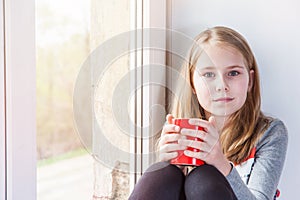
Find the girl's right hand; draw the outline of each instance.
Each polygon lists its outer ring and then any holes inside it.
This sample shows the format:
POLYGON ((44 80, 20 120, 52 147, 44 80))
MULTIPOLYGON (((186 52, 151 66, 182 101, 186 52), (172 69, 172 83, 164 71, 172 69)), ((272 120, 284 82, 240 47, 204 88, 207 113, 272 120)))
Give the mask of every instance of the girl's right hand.
POLYGON ((175 126, 172 122, 174 118, 170 113, 166 117, 167 123, 163 128, 160 140, 158 144, 159 150, 159 161, 169 161, 174 158, 178 157, 178 150, 184 150, 187 148, 178 144, 178 140, 182 137, 185 137, 180 135, 180 127, 176 125, 175 126))

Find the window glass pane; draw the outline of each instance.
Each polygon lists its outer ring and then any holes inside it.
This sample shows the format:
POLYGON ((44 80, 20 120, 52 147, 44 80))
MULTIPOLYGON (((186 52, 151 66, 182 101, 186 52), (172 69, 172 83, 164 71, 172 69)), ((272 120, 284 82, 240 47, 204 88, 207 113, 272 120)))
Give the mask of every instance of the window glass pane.
MULTIPOLYGON (((91 55, 105 42, 113 37, 130 30, 130 11, 129 0, 120 1, 116 0, 109 1, 105 0, 66 0, 62 1, 56 0, 36 0, 36 7, 37 82, 37 150, 38 154, 37 187, 37 198, 41 200, 70 199, 74 200, 91 199, 127 199, 129 191, 129 175, 128 171, 129 161, 129 157, 115 157, 104 151, 106 156, 111 157, 113 165, 101 160, 103 153, 99 153, 99 159, 94 159, 94 149, 103 150, 103 145, 99 139, 95 126, 100 126, 104 138, 114 147, 120 148, 125 152, 129 153, 129 136, 123 133, 114 119, 112 111, 112 101, 114 88, 129 71, 129 55, 121 55, 108 66, 104 73, 97 77, 95 85, 90 84, 94 77, 95 66, 91 65, 90 78, 86 80, 87 90, 91 90, 92 100, 91 110, 96 114, 81 120, 90 131, 84 132, 77 129, 74 119, 73 106, 73 92, 80 73, 87 60, 91 59, 91 55)), ((130 120, 125 118, 123 124, 130 120)))

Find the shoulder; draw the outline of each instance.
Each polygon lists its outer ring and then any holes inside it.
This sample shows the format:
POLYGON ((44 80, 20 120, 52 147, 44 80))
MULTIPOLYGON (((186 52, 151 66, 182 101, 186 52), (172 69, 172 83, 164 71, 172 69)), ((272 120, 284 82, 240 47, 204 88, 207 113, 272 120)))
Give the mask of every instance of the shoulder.
POLYGON ((281 119, 272 119, 268 127, 263 134, 259 140, 258 139, 257 148, 258 148, 269 143, 273 144, 274 143, 275 143, 281 146, 287 146, 288 138, 288 131, 283 121, 279 120, 281 119))

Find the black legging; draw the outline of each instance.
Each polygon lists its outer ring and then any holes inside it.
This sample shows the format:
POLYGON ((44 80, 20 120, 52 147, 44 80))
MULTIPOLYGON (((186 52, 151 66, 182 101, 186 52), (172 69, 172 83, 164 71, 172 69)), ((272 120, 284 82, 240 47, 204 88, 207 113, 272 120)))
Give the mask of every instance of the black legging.
POLYGON ((186 200, 204 200, 237 200, 237 199, 231 187, 225 177, 214 167, 210 165, 203 165, 194 169, 185 177, 181 170, 177 167, 164 162, 159 162, 149 167, 138 182, 128 200, 186 200))

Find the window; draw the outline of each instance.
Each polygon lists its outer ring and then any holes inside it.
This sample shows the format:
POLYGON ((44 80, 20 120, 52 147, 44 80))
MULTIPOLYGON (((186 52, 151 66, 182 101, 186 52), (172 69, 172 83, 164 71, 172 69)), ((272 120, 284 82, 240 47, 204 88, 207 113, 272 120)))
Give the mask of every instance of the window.
POLYGON ((81 64, 90 52, 89 36, 90 22, 90 1, 58 1, 36 0, 36 81, 37 135, 36 139, 37 143, 37 198, 41 200, 52 199, 88 199, 92 197, 93 191, 93 159, 84 149, 77 134, 73 124, 72 105, 72 93, 77 74, 81 64))
MULTIPOLYGON (((115 198, 124 199, 129 193, 142 171, 153 161, 150 157, 144 158, 139 155, 151 151, 152 146, 151 141, 145 139, 150 132, 142 130, 144 126, 150 123, 149 116, 151 106, 157 103, 157 98, 163 88, 149 87, 144 85, 147 79, 154 76, 150 68, 143 68, 153 61, 164 64, 164 53, 156 53, 154 57, 149 50, 144 50, 143 45, 147 36, 136 30, 148 27, 165 27, 164 17, 165 7, 165 2, 161 1, 104 1, 66 1, 62 2, 41 0, 24 2, 19 0, 5 1, 1 18, 1 25, 4 35, 0 35, 4 47, 1 51, 1 67, 0 98, 1 124, 0 135, 3 145, 0 150, 1 170, 0 178, 1 194, 10 199, 35 199, 36 193, 38 199, 59 199, 63 197, 85 199, 94 197, 94 199, 115 198), (94 61, 90 55, 106 41, 112 38, 120 36, 127 31, 131 32, 128 47, 134 50, 121 55, 111 63, 101 78, 94 80, 96 71, 90 71, 89 80, 94 82, 90 86, 94 99, 91 108, 95 115, 89 115, 86 125, 91 132, 76 134, 70 124, 70 105, 73 101, 72 90, 78 81, 76 75, 80 74, 84 61, 94 61), (116 124, 109 109, 110 103, 103 97, 116 94, 108 88, 117 87, 126 75, 131 78, 125 83, 133 93, 126 101, 128 105, 128 117, 122 123, 132 120, 134 125, 129 127, 129 134, 123 134, 122 130, 114 131, 112 123, 116 124), (127 152, 127 157, 122 157, 123 160, 114 160, 113 165, 103 166, 106 162, 98 162, 97 155, 113 158, 113 154, 102 154, 96 127, 99 123, 107 127, 103 134, 114 146, 127 152), (88 193, 84 194, 72 182, 76 184, 85 179, 88 193), (120 181, 126 185, 126 191, 122 193, 118 185, 109 182, 120 181), (155 13, 156 17, 160 12, 163 18, 155 19, 151 17, 155 13), (38 158, 37 179, 36 184, 36 158, 38 158), (104 181, 108 187, 104 191, 102 186, 104 181), (59 190, 60 183, 65 186, 63 191, 59 190), (36 20, 34 19, 34 10, 36 2, 36 20), (122 179, 113 179, 112 173, 122 179), (65 177, 61 176, 56 170, 60 170, 65 177), (34 21, 36 21, 36 31, 34 25, 34 21), (43 196, 46 192, 50 196, 43 196), (72 196, 67 192, 72 191, 72 196), (68 162, 73 159, 73 163, 68 162)), ((162 95, 160 99, 165 100, 162 95)))
MULTIPOLYGON (((105 144, 101 143, 104 139, 109 139, 116 146, 121 146, 129 153, 129 139, 123 137, 113 120, 110 102, 113 88, 129 69, 129 56, 125 56, 110 65, 108 70, 103 74, 98 83, 94 79, 97 67, 85 65, 100 59, 102 55, 97 55, 93 57, 102 44, 114 36, 130 30, 130 1, 100 1, 96 0, 86 1, 79 0, 75 1, 55 1, 37 0, 37 8, 37 115, 37 139, 39 166, 37 170, 38 174, 37 181, 37 193, 39 199, 68 199, 111 198, 122 190, 113 191, 116 184, 114 178, 111 174, 114 166, 105 166, 106 162, 101 160, 106 155, 111 161, 113 152, 109 151, 103 153, 95 159, 99 153, 95 153, 97 145, 102 153, 105 144), (90 101, 81 102, 76 108, 77 98, 89 97, 90 101), (95 129, 95 125, 101 124, 104 135, 99 134, 95 129), (82 80, 85 88, 76 89, 76 84, 80 84, 82 80), (82 72, 88 66, 87 73, 82 72), (79 79, 83 73, 84 80, 79 79), (82 110, 77 114, 77 108, 82 110), (107 188, 103 187, 105 181, 107 188), (74 125, 73 118, 77 121, 74 125), (91 84, 91 80, 96 83, 91 84), (76 96, 77 92, 81 93, 76 96)), ((122 158, 122 163, 118 160, 113 162, 129 164, 128 158, 122 158)), ((125 181, 129 182, 129 177, 125 176, 125 181)), ((128 189, 123 196, 128 194, 128 189)), ((122 178, 117 173, 118 178, 122 178)))

